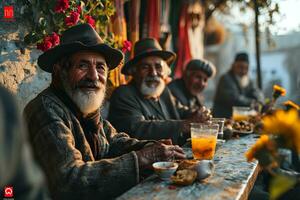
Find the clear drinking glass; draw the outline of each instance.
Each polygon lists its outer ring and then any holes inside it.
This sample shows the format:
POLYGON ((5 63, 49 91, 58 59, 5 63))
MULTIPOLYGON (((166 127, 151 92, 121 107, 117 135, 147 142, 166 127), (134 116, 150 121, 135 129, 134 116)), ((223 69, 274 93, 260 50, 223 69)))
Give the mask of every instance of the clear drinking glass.
POLYGON ((195 159, 204 160, 209 160, 213 159, 215 152, 216 145, 217 141, 217 137, 219 128, 219 124, 208 124, 196 123, 192 123, 191 126, 191 131, 192 149, 193 155, 195 159))
POLYGON ((213 118, 209 121, 213 124, 217 124, 219 125, 218 136, 217 138, 219 139, 223 139, 223 131, 225 120, 225 118, 213 118))
POLYGON ((233 111, 232 118, 234 121, 239 121, 248 120, 250 116, 250 107, 235 107, 237 106, 233 107, 233 111))

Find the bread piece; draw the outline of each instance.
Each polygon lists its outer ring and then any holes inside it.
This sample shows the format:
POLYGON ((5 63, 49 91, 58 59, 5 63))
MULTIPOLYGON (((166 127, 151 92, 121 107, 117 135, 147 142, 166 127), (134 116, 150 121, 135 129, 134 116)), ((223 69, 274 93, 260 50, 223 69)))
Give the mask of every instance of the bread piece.
POLYGON ((184 160, 180 162, 177 170, 190 169, 195 169, 196 166, 199 161, 195 160, 184 160))
POLYGON ((174 184, 181 185, 186 186, 184 185, 189 185, 193 183, 197 177, 197 172, 195 170, 187 169, 182 169, 184 170, 179 170, 177 171, 175 176, 171 176, 171 179, 174 184))

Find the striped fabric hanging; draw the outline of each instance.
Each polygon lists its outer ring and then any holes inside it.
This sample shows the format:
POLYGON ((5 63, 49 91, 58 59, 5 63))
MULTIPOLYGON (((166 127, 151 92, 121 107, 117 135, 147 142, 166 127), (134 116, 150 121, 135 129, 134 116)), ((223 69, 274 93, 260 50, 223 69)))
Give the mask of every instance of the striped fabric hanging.
POLYGON ((146 13, 143 30, 143 38, 146 37, 151 37, 156 39, 159 40, 160 36, 160 13, 161 1, 159 0, 148 0, 147 3, 147 8, 146 13))
POLYGON ((130 24, 130 40, 132 44, 133 47, 135 43, 135 42, 139 40, 139 22, 140 8, 140 4, 141 4, 140 0, 131 0, 130 3, 130 10, 129 14, 130 24))
MULTIPOLYGON (((111 19, 112 25, 112 32, 114 33, 116 41, 117 39, 118 41, 118 43, 122 45, 123 43, 123 41, 127 40, 126 22, 125 20, 123 7, 124 5, 124 0, 114 0, 116 11, 114 15, 113 15, 111 19)), ((109 79, 112 84, 113 89, 121 85, 126 83, 125 77, 122 73, 121 75, 121 69, 123 65, 121 65, 109 72, 109 79)))

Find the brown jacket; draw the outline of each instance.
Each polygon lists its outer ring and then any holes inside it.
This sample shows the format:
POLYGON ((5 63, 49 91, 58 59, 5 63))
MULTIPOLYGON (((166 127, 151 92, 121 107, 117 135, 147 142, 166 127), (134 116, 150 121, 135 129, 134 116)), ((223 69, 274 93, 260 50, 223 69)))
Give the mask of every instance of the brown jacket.
POLYGON ((51 87, 45 90, 27 105, 24 111, 25 118, 29 129, 30 138, 36 158, 45 172, 52 197, 56 199, 76 199, 111 198, 119 195, 138 183, 139 179, 139 171, 137 155, 134 150, 138 150, 144 146, 147 141, 141 141, 129 138, 127 134, 123 133, 117 133, 115 129, 106 121, 101 119, 104 128, 98 133, 102 145, 101 152, 101 159, 95 160, 80 123, 76 117, 55 94, 51 87))

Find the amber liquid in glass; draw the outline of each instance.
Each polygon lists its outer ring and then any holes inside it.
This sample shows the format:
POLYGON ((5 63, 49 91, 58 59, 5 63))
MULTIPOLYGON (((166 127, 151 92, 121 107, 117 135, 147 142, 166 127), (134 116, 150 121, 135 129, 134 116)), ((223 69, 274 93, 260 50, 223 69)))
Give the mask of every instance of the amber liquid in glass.
POLYGON ((192 151, 195 159, 204 160, 209 160, 213 159, 215 152, 215 151, 217 140, 216 136, 203 136, 205 137, 197 138, 192 138, 192 151))
POLYGON ((236 121, 241 121, 246 120, 246 122, 249 118, 249 116, 245 115, 234 114, 233 116, 233 120, 236 121))

